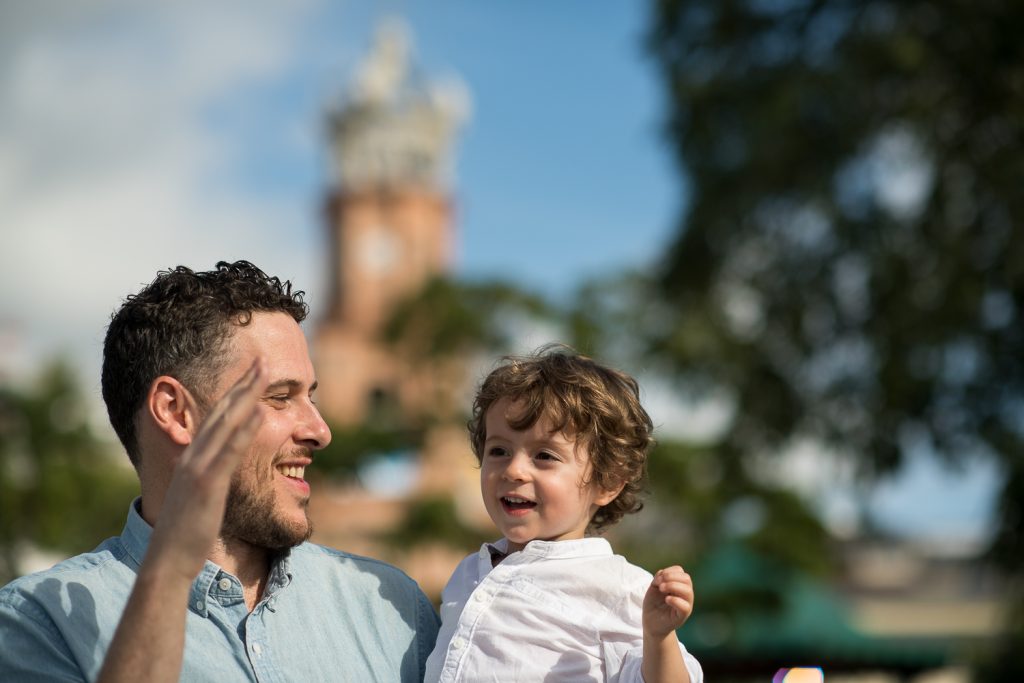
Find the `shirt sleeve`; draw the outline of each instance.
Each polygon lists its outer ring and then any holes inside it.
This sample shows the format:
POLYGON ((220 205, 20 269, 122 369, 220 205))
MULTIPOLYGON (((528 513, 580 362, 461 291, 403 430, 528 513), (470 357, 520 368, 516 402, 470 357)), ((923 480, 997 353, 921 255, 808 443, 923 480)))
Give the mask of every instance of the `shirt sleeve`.
MULTIPOLYGON (((608 681, 616 683, 644 683, 642 672, 642 646, 630 650, 621 661, 617 676, 611 676, 608 681)), ((689 675, 690 683, 703 683, 703 674, 701 666, 694 656, 688 652, 683 644, 679 642, 679 648, 689 675)), ((614 670, 606 668, 606 672, 614 670)), ((606 662, 606 666, 611 663, 606 662)))
POLYGON ((72 655, 62 634, 47 614, 34 603, 16 592, 4 591, 0 596, 0 655, 0 680, 36 683, 60 681, 85 683, 86 678, 72 655))
POLYGON ((419 660, 419 679, 423 680, 427 660, 434 648, 440 624, 440 619, 432 604, 422 592, 418 590, 417 603, 417 632, 416 637, 419 660))
MULTIPOLYGON (((632 565, 627 565, 622 578, 622 585, 631 587, 624 592, 621 604, 616 611, 620 619, 632 625, 631 637, 614 642, 604 642, 602 655, 608 683, 645 683, 642 675, 643 645, 641 625, 643 599, 653 577, 648 572, 632 565)), ((677 638, 677 643, 690 679, 690 683, 704 683, 703 671, 698 661, 677 638)))

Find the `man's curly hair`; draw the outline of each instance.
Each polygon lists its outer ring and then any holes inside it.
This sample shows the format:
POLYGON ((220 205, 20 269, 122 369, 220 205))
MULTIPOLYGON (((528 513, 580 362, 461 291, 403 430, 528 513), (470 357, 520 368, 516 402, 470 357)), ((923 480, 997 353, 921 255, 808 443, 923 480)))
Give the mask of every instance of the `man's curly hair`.
POLYGON ((222 262, 213 271, 197 272, 183 266, 160 272, 154 280, 137 294, 128 296, 119 310, 113 314, 104 341, 102 377, 102 392, 111 423, 134 465, 138 468, 139 448, 136 430, 136 417, 153 380, 162 375, 173 376, 183 383, 201 403, 205 402, 229 360, 228 343, 235 326, 248 326, 255 312, 284 312, 300 323, 309 312, 301 291, 293 292, 291 283, 268 275, 248 261, 222 262))
POLYGON ((554 430, 572 438, 589 453, 591 469, 589 482, 607 491, 623 484, 622 491, 613 501, 601 507, 592 518, 588 529, 597 532, 618 522, 623 515, 639 511, 643 506, 640 497, 644 489, 648 453, 653 445, 653 423, 640 403, 638 382, 629 375, 605 366, 562 345, 549 345, 528 356, 506 356, 482 383, 474 401, 471 418, 467 424, 473 450, 479 462, 483 457, 486 438, 486 414, 489 408, 502 399, 508 398, 518 413, 509 417, 509 425, 516 430, 530 429, 541 418, 549 420, 554 430))

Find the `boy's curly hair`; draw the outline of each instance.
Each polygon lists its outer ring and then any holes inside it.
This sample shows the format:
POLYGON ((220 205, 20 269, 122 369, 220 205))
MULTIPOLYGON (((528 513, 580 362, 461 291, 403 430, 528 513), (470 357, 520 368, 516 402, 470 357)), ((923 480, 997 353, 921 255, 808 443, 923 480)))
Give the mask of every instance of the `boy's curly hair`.
POLYGON ((638 383, 629 374, 604 366, 564 345, 549 345, 528 356, 507 356, 502 358, 501 364, 486 377, 476 395, 468 427, 472 447, 478 462, 482 461, 486 436, 486 413, 493 404, 507 397, 519 410, 519 415, 510 416, 510 426, 517 430, 530 429, 541 417, 550 420, 554 430, 572 438, 589 453, 591 465, 590 482, 606 490, 624 485, 617 497, 594 514, 588 529, 598 532, 618 522, 623 515, 639 511, 644 506, 640 500, 645 481, 647 458, 653 443, 653 423, 640 403, 638 383))
POLYGON ((255 312, 284 312, 300 323, 309 312, 301 291, 293 292, 291 283, 268 275, 246 260, 232 263, 218 262, 214 271, 196 272, 184 266, 160 272, 154 280, 137 294, 128 296, 122 306, 112 316, 104 342, 102 376, 102 392, 111 423, 134 465, 138 467, 139 448, 135 419, 153 380, 160 375, 176 376, 203 404, 227 362, 228 342, 235 326, 247 326, 255 312))

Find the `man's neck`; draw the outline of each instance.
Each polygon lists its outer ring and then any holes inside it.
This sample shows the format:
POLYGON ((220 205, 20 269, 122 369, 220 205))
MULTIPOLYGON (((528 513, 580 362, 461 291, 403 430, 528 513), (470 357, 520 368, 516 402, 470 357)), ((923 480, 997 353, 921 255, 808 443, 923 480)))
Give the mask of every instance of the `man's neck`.
POLYGON ((263 595, 269 576, 272 558, 272 553, 264 548, 259 548, 239 539, 219 537, 210 552, 209 560, 237 578, 241 583, 247 608, 252 611, 263 595))

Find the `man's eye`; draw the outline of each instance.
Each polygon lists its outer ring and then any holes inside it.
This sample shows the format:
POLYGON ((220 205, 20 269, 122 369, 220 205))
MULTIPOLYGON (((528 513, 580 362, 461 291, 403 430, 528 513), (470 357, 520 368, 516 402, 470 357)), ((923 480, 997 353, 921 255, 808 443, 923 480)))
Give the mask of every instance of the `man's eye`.
POLYGON ((288 401, 290 397, 287 395, 273 395, 268 397, 268 400, 274 402, 279 403, 283 403, 288 401))

